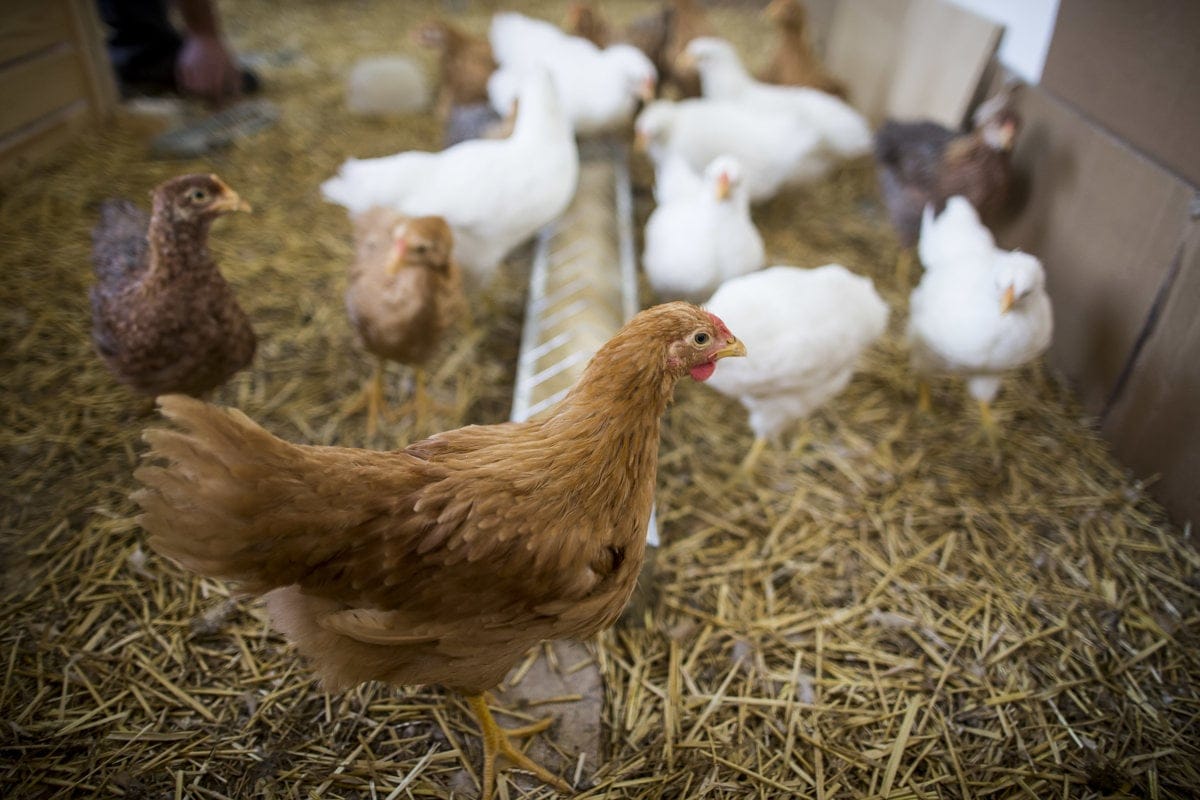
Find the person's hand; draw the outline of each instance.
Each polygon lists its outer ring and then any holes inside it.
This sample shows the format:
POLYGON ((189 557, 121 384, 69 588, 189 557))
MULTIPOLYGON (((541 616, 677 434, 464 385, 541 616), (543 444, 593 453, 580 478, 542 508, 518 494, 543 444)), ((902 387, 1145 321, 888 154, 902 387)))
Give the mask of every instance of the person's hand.
POLYGON ((176 78, 181 93, 198 96, 217 103, 237 96, 241 89, 241 77, 240 70, 232 55, 220 39, 216 37, 191 35, 186 38, 176 61, 176 78))

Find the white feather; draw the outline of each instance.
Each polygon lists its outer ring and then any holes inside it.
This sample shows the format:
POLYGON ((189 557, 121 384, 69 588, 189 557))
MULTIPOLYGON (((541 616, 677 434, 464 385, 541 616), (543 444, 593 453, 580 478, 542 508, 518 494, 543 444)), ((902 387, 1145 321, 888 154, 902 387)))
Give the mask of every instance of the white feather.
POLYGON ((750 414, 750 425, 759 438, 777 437, 790 423, 805 417, 844 389, 854 373, 861 354, 885 331, 889 310, 869 279, 853 274, 838 264, 811 269, 777 265, 724 283, 705 305, 743 339, 748 357, 725 360, 706 383, 717 391, 740 400, 750 414))
POLYGON ((950 373, 967 377, 969 391, 977 400, 991 401, 998 391, 1001 375, 1039 357, 1049 346, 1053 331, 1053 311, 1044 287, 1044 270, 1040 261, 1030 254, 980 246, 992 238, 962 197, 954 197, 940 217, 926 220, 919 249, 926 269, 918 286, 911 292, 908 331, 913 369, 922 374, 950 373), (1015 301, 1007 313, 1002 313, 1002 298, 1011 287, 1015 301), (926 235, 935 240, 927 246, 926 235))
POLYGON ((552 24, 513 12, 494 14, 489 36, 498 65, 488 84, 489 98, 498 113, 506 115, 514 98, 514 87, 521 82, 528 71, 539 66, 548 70, 563 102, 564 111, 576 132, 583 135, 607 132, 627 124, 632 116, 639 94, 654 86, 657 76, 653 63, 641 52, 628 44, 617 44, 602 50, 586 39, 566 34, 552 24))
POLYGON ((766 110, 789 113, 806 124, 820 136, 822 146, 831 157, 842 159, 858 157, 870 153, 872 146, 872 135, 866 120, 861 114, 837 97, 808 87, 780 86, 756 81, 746 70, 732 45, 725 40, 713 37, 701 37, 690 41, 685 51, 695 60, 700 73, 704 97, 719 100, 735 101, 766 110))
POLYGON ((762 240, 750 217, 749 204, 736 159, 726 156, 714 160, 707 168, 703 179, 692 186, 691 191, 671 196, 655 209, 646 224, 644 240, 643 266, 651 286, 662 299, 684 299, 700 303, 724 280, 762 267, 765 258, 762 240), (729 195, 724 199, 718 198, 718 184, 723 175, 729 182, 729 195))
POLYGON ((680 155, 694 171, 699 172, 714 159, 724 154, 732 155, 741 163, 748 192, 752 203, 769 199, 785 186, 808 182, 824 176, 835 162, 823 152, 818 134, 795 116, 757 108, 740 103, 699 99, 678 102, 656 101, 648 105, 637 117, 635 128, 657 168, 663 168, 670 154, 680 155))
POLYGON ((507 140, 468 140, 438 153, 411 151, 380 158, 347 160, 337 175, 321 184, 324 197, 347 208, 354 215, 377 205, 388 207, 410 216, 438 215, 444 217, 454 233, 456 257, 477 285, 489 283, 499 262, 514 248, 564 211, 575 191, 578 174, 578 155, 575 140, 546 73, 535 69, 523 84, 516 128, 507 140))

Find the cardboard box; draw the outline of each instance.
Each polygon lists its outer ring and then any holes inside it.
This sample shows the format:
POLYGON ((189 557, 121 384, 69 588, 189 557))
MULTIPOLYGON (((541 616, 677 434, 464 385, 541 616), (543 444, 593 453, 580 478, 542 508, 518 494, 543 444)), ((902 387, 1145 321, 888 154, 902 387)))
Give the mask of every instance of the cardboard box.
POLYGON ((1195 0, 1154 0, 1150 2, 1130 2, 1126 0, 1061 0, 1057 24, 1043 73, 1041 85, 1120 138, 1194 184, 1200 186, 1200 94, 1200 3, 1195 0))
POLYGON ((117 92, 103 41, 102 31, 93 0, 10 0, 0 14, 0 95, 7 99, 0 109, 0 174, 11 173, 51 153, 84 128, 107 119, 117 105, 117 92))

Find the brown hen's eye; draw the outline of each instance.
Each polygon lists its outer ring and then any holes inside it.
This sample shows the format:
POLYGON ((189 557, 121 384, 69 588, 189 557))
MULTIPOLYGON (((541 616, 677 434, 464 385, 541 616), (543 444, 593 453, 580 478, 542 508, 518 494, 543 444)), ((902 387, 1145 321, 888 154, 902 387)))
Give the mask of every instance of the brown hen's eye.
POLYGON ((190 192, 189 199, 195 203, 202 203, 208 200, 209 196, 205 190, 201 189, 195 189, 190 192))
POLYGON ((701 331, 694 334, 693 339, 694 343, 702 346, 708 343, 710 339, 709 334, 701 331))

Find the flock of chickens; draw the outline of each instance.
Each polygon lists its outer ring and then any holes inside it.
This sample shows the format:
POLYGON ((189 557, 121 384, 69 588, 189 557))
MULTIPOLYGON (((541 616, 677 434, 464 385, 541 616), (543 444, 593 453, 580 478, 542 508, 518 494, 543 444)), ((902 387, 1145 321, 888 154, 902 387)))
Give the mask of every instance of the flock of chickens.
POLYGON ((743 402, 757 440, 750 455, 846 387, 863 352, 884 332, 890 311, 869 280, 833 263, 813 269, 767 264, 750 209, 783 189, 825 177, 839 162, 875 151, 885 202, 903 243, 916 246, 925 273, 911 296, 908 334, 915 371, 964 375, 994 437, 988 406, 1006 372, 1039 356, 1048 346, 1053 323, 1041 263, 1031 255, 998 249, 985 223, 1007 203, 1009 154, 1019 121, 1003 99, 983 106, 973 132, 960 135, 929 123, 887 123, 875 134, 808 49, 798 0, 775 0, 767 10, 782 29, 779 52, 760 82, 690 0, 674 0, 628 30, 629 43, 618 43, 597 10, 575 5, 568 22, 582 37, 516 13, 496 14, 486 42, 439 21, 416 30, 418 42, 441 48, 442 85, 437 107, 452 147, 347 162, 319 190, 351 213, 357 247, 345 300, 352 325, 380 366, 363 396, 372 426, 382 404, 382 363, 390 359, 420 368, 468 314, 512 250, 564 211, 573 197, 580 166, 575 136, 633 131, 655 167, 657 205, 645 228, 644 274, 663 303, 638 314, 597 354, 572 392, 542 422, 462 427, 390 452, 292 445, 273 436, 239 413, 179 395, 203 396, 248 364, 256 349, 253 330, 206 248, 208 230, 216 216, 250 207, 216 175, 186 175, 157 187, 150 216, 123 200, 105 203, 94 236, 93 336, 98 352, 120 380, 141 393, 156 395, 175 428, 147 431, 148 463, 137 471, 142 522, 155 549, 199 573, 236 582, 246 592, 266 595, 273 620, 307 655, 330 688, 372 679, 442 685, 468 694, 484 737, 483 797, 490 797, 500 754, 565 791, 565 783, 524 756, 492 718, 484 695, 533 644, 548 638, 589 636, 614 622, 639 575, 654 488, 660 418, 678 380, 687 375, 743 402), (681 99, 652 99, 664 83, 681 99))

